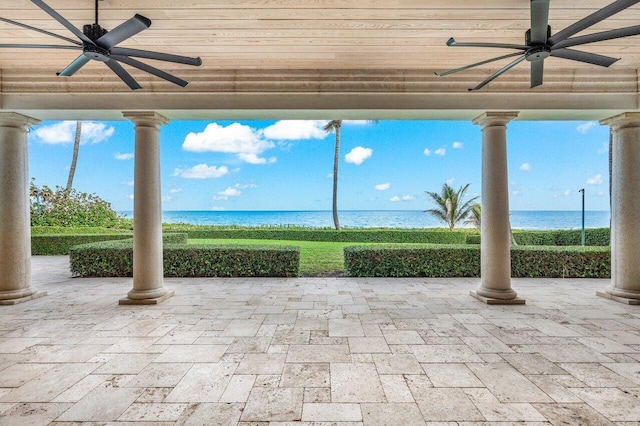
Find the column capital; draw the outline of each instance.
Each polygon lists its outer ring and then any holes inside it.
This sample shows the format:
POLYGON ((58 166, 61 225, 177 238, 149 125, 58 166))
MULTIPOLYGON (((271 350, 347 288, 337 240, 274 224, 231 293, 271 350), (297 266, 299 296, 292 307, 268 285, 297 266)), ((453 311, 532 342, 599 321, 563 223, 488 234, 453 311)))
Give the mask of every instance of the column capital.
POLYGON ((472 120, 473 124, 482 126, 483 128, 495 126, 505 126, 509 122, 518 117, 519 112, 515 111, 491 111, 484 113, 472 120))
POLYGON ((40 124, 42 122, 40 120, 17 113, 13 112, 0 112, 0 126, 9 127, 22 128, 26 130, 29 126, 34 125, 40 124))
POLYGON ((123 117, 133 121, 136 126, 156 127, 157 129, 161 125, 167 124, 169 121, 167 118, 153 111, 123 111, 123 117))
POLYGON ((607 125, 611 127, 615 130, 628 127, 640 127, 640 112, 626 112, 598 121, 602 125, 607 125))

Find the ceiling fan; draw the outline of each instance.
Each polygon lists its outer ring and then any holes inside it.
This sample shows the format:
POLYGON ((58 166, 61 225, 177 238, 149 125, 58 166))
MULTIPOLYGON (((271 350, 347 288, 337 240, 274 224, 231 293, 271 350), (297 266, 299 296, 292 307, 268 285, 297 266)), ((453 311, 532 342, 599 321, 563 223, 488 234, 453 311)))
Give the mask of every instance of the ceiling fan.
POLYGON ((138 14, 109 31, 101 27, 98 23, 98 0, 95 0, 95 24, 84 25, 82 32, 41 0, 30 0, 37 6, 56 20, 78 37, 79 41, 28 25, 8 19, 0 17, 0 21, 39 32, 71 43, 74 45, 16 44, 0 44, 0 48, 68 49, 82 51, 79 57, 56 75, 70 77, 91 60, 103 62, 132 90, 142 88, 137 82, 122 66, 120 62, 149 73, 182 87, 186 86, 188 82, 140 61, 132 57, 151 59, 182 64, 197 66, 201 65, 201 59, 144 50, 117 47, 118 44, 150 27, 151 20, 138 14))
POLYGON ((640 34, 640 25, 633 26, 574 37, 572 36, 639 2, 640 0, 618 0, 580 20, 553 35, 548 24, 549 10, 549 0, 530 0, 530 29, 525 32, 525 44, 458 42, 451 38, 446 42, 447 46, 460 47, 481 47, 498 48, 518 50, 519 52, 508 54, 444 72, 435 75, 445 76, 496 61, 514 57, 518 57, 475 87, 467 90, 472 91, 478 90, 526 59, 531 65, 531 88, 543 85, 544 60, 550 56, 607 67, 620 59, 568 48, 570 47, 636 35, 640 34))

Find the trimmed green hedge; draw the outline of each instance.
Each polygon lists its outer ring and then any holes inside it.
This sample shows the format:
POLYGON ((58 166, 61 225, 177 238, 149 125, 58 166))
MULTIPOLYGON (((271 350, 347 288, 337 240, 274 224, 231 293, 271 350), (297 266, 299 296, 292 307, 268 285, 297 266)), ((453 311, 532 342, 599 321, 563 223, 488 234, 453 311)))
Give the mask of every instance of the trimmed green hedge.
POLYGON ((441 229, 344 229, 337 231, 332 229, 306 228, 267 227, 263 228, 227 228, 211 226, 198 226, 182 225, 164 225, 163 230, 171 232, 187 232, 190 239, 261 239, 299 241, 345 242, 368 243, 420 243, 443 244, 464 244, 469 233, 473 231, 463 229, 454 231, 441 229))
POLYGON ((75 234, 81 235, 94 234, 126 234, 130 235, 133 231, 130 229, 97 227, 85 226, 87 227, 75 227, 53 226, 31 226, 31 235, 59 235, 66 234, 64 235, 75 234))
POLYGON ((69 234, 65 235, 31 235, 31 249, 32 255, 46 255, 50 256, 57 255, 68 255, 72 247, 77 245, 104 241, 123 240, 121 239, 131 238, 131 234, 88 234, 80 235, 69 234))
MULTIPOLYGON (((299 248, 290 246, 262 246, 169 244, 163 248, 164 268, 164 275, 168 277, 295 277, 299 275, 299 248)), ((89 244, 73 247, 70 254, 71 271, 74 276, 95 277, 131 277, 133 272, 133 246, 131 241, 113 241, 89 244)))
MULTIPOLYGON (((480 248, 476 245, 433 245, 428 247, 376 246, 349 246, 344 249, 346 275, 354 277, 480 277, 480 248)), ((557 247, 553 246, 523 247, 511 248, 511 277, 541 277, 558 278, 581 277, 610 278, 610 251, 608 247, 557 247)))
MULTIPOLYGON (((548 230, 542 231, 520 230, 514 230, 513 233, 514 238, 519 245, 552 246, 577 246, 581 244, 581 229, 573 229, 571 230, 548 230)), ((585 245, 590 246, 610 246, 610 228, 587 228, 585 231, 585 245)), ((480 234, 468 234, 466 241, 467 244, 480 244, 480 234)))
MULTIPOLYGON (((32 235, 31 239, 32 249, 32 255, 68 255, 71 248, 77 245, 99 242, 108 241, 126 240, 131 241, 132 234, 90 234, 74 235, 70 234, 56 235, 32 235)), ((163 242, 167 244, 185 244, 188 239, 187 233, 163 233, 163 242)))

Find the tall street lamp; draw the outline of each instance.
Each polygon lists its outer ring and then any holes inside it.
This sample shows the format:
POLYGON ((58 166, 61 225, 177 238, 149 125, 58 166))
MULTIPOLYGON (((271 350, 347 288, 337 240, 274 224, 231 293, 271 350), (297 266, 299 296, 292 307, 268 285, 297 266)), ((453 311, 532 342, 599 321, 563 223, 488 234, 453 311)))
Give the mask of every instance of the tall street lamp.
POLYGON ((581 245, 584 246, 585 244, 585 190, 584 188, 579 190, 582 196, 582 219, 581 238, 581 245))

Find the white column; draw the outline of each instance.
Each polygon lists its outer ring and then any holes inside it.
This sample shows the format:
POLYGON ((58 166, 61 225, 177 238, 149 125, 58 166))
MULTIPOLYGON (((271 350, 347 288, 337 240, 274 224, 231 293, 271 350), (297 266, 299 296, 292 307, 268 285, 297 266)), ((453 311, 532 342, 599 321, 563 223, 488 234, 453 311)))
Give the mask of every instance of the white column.
POLYGON ((488 304, 525 304, 524 300, 517 297, 516 293, 511 287, 510 238, 509 213, 509 196, 507 166, 506 133, 506 124, 518 116, 518 112, 487 112, 474 119, 473 123, 482 126, 482 173, 481 254, 481 283, 477 290, 470 292, 472 296, 488 304))
POLYGON ((597 292, 598 295, 629 304, 640 304, 640 263, 639 259, 640 247, 640 113, 624 113, 599 122, 602 124, 611 126, 613 133, 612 160, 612 194, 611 217, 611 285, 603 292, 597 292))
POLYGON ((29 126, 41 123, 38 120, 15 113, 0 113, 0 304, 5 305, 22 302, 46 295, 44 292, 39 292, 30 285, 31 273, 30 208, 29 197, 28 155, 27 135, 29 126))
POLYGON ((128 292, 127 298, 120 300, 119 304, 157 304, 172 296, 175 292, 165 289, 163 282, 162 220, 161 199, 161 186, 159 152, 159 126, 169 122, 166 118, 154 112, 123 112, 124 117, 134 122, 135 126, 134 200, 133 219, 134 223, 133 276, 133 289, 128 292))

